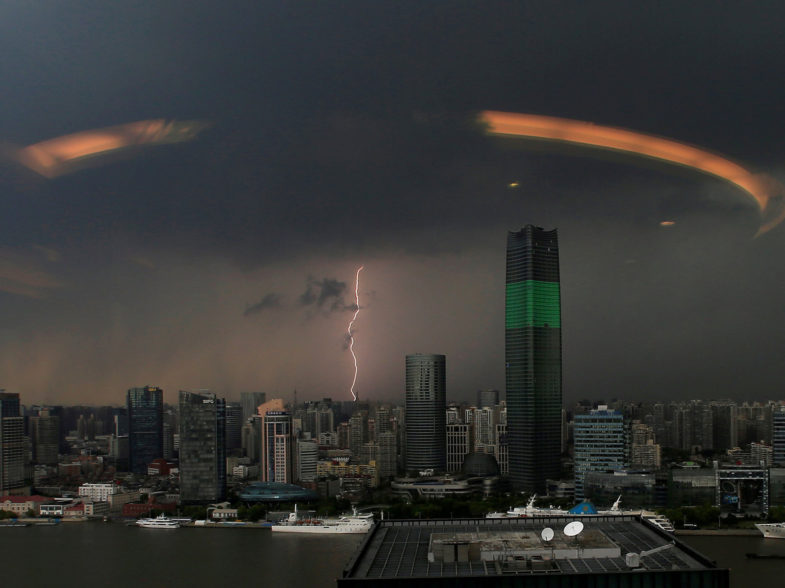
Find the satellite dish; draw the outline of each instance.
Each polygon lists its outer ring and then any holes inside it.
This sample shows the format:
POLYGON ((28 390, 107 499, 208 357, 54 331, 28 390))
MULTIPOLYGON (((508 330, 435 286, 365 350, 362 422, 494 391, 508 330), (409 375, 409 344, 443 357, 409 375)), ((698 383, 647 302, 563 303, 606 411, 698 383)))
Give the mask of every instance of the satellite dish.
POLYGON ((579 521, 574 521, 569 523, 565 526, 563 531, 565 535, 569 537, 573 537, 579 535, 582 531, 584 527, 583 523, 579 521))
POLYGON ((554 537, 554 532, 552 528, 546 527, 541 533, 541 537, 543 541, 547 542, 551 541, 554 537))

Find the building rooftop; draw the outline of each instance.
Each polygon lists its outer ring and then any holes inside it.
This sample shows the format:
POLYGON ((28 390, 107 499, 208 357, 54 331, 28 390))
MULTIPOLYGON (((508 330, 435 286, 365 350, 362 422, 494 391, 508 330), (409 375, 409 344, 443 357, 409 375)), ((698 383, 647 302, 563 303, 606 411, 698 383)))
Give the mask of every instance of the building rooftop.
POLYGON ((608 574, 617 575, 635 574, 668 576, 662 586, 679 585, 675 573, 700 576, 700 586, 728 587, 728 570, 718 569, 710 560, 638 517, 597 515, 576 517, 560 516, 507 519, 401 520, 382 521, 374 527, 338 582, 339 586, 376 584, 375 580, 388 584, 390 579, 418 578, 426 584, 441 585, 446 578, 472 577, 477 580, 466 585, 488 585, 504 576, 517 575, 545 575, 556 578, 539 585, 572 585, 573 578, 566 584, 559 584, 564 575, 608 574), (565 525, 576 520, 581 520, 585 528, 576 538, 564 535, 565 525), (627 563, 629 553, 642 554, 634 568, 627 563), (552 540, 544 541, 542 531, 547 528, 553 529, 552 540), (644 552, 657 549, 651 555, 644 552))

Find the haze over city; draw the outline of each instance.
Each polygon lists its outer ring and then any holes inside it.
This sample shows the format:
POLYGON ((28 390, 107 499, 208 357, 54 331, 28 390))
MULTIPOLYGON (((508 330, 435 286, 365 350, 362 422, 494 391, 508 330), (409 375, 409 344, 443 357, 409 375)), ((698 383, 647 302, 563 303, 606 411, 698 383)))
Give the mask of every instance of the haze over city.
POLYGON ((784 275, 778 268, 785 242, 781 225, 758 237, 761 210, 741 189, 687 168, 545 142, 519 142, 487 135, 477 117, 484 110, 540 114, 629 129, 695 145, 785 182, 782 3, 733 4, 663 2, 648 9, 621 3, 344 4, 260 3, 230 9, 194 0, 149 6, 79 2, 41 6, 7 3, 0 7, 0 70, 3 82, 0 247, 0 386, 31 403, 122 404, 126 389, 147 384, 163 387, 168 402, 182 389, 208 388, 229 398, 256 389, 273 396, 349 400, 354 370, 345 335, 354 311, 354 272, 362 265, 359 314, 355 326, 359 395, 371 399, 401 398, 406 353, 446 354, 448 399, 470 399, 479 388, 504 388, 504 280, 506 232, 530 224, 559 230, 565 404, 580 398, 772 398, 780 396, 784 275), (16 156, 27 146, 74 133, 160 119, 200 125, 194 134, 163 134, 46 177, 16 156))

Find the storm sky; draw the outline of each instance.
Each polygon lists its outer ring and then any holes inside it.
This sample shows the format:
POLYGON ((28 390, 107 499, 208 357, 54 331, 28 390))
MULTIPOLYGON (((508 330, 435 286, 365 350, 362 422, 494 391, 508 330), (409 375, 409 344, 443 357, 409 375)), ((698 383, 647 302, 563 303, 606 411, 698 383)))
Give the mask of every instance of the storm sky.
POLYGON ((354 311, 354 275, 361 264, 360 312, 354 327, 360 398, 402 400, 405 353, 446 353, 449 399, 471 399, 478 388, 504 388, 504 275, 506 232, 530 224, 560 231, 565 399, 782 398, 785 272, 781 270, 785 225, 754 239, 761 221, 757 205, 738 189, 696 172, 638 159, 488 137, 476 121, 480 110, 521 112, 576 119, 658 135, 703 147, 785 182, 785 44, 783 3, 659 2, 648 7, 628 2, 206 2, 49 2, 0 4, 0 301, 0 387, 21 394, 22 402, 120 404, 129 386, 160 385, 169 403, 180 389, 208 388, 231 399, 243 391, 265 391, 270 396, 348 400, 353 368, 345 331, 354 311), (49 180, 15 163, 14 150, 58 136, 152 119, 209 123, 192 140, 121 152, 49 180))

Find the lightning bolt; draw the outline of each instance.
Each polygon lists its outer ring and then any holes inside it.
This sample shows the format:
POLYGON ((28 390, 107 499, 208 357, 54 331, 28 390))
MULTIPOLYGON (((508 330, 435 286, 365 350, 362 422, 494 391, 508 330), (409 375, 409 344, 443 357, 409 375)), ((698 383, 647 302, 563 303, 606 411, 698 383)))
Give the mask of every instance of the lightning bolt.
POLYGON ((358 372, 358 367, 357 358, 354 349, 353 325, 356 320, 360 310, 359 297, 359 275, 365 266, 361 266, 356 270, 355 291, 356 308, 353 316, 348 326, 347 331, 350 341, 349 349, 353 358, 354 366, 354 376, 350 387, 350 391, 355 402, 357 400, 357 396, 354 391, 354 387, 356 383, 358 372))

